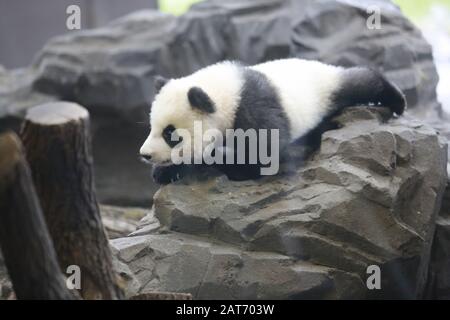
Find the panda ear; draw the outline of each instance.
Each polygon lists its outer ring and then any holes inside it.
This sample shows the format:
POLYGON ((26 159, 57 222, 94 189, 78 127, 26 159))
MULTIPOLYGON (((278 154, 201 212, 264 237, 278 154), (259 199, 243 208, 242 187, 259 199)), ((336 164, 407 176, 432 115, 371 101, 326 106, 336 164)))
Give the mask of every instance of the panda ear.
POLYGON ((159 75, 156 75, 154 78, 154 84, 155 90, 156 92, 154 93, 159 93, 159 92, 164 85, 170 80, 159 75))
POLYGON ((197 87, 192 87, 188 92, 188 99, 192 107, 200 110, 207 113, 214 113, 215 111, 215 106, 213 102, 207 94, 207 93, 202 90, 201 88, 197 87))

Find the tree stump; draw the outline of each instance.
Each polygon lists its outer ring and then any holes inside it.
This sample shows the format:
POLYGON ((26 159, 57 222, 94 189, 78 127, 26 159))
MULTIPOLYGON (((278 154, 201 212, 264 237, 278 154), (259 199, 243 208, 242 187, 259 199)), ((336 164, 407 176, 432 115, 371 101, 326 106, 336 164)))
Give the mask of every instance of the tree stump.
POLYGON ((74 295, 67 289, 64 277, 60 270, 56 255, 32 181, 30 171, 23 155, 20 141, 14 133, 5 133, 0 136, 0 244, 8 272, 14 287, 16 297, 20 299, 75 299, 74 295))
MULTIPOLYGON (((21 131, 21 135, 37 192, 57 254, 62 271, 65 272, 68 266, 75 265, 81 269, 81 284, 80 295, 86 299, 123 299, 123 292, 118 283, 118 277, 113 269, 111 253, 108 240, 101 220, 94 187, 93 174, 93 163, 89 127, 89 115, 86 109, 74 103, 64 102, 55 102, 37 106, 28 111, 21 131)), ((111 161, 114 161, 114 155, 111 155, 111 161)))

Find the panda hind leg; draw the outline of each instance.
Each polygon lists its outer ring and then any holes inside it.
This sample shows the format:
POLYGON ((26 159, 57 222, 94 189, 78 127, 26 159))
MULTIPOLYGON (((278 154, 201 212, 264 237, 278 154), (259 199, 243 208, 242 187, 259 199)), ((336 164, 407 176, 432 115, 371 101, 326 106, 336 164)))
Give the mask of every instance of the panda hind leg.
POLYGON ((405 95, 395 84, 391 82, 382 74, 378 71, 374 69, 362 67, 356 67, 347 69, 343 72, 339 89, 333 95, 333 104, 339 111, 347 107, 359 105, 366 105, 373 104, 377 106, 384 106, 390 108, 392 112, 401 115, 407 107, 407 103, 405 95))

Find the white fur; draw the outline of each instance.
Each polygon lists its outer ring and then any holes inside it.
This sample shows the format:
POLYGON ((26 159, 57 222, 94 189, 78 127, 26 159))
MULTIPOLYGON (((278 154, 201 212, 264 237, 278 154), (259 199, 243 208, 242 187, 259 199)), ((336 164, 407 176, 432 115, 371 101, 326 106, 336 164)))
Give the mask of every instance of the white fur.
POLYGON ((331 94, 340 86, 340 75, 344 68, 324 64, 317 61, 311 61, 292 58, 272 61, 250 67, 251 68, 265 74, 270 81, 277 89, 281 98, 281 102, 290 122, 291 133, 292 141, 298 139, 319 124, 326 114, 329 107, 331 94))
MULTIPOLYGON (((240 101, 240 91, 243 85, 242 69, 232 62, 222 62, 202 69, 186 77, 170 80, 161 90, 153 102, 150 116, 151 128, 151 133, 140 149, 140 153, 144 155, 151 155, 154 162, 165 162, 170 160, 171 150, 162 137, 161 133, 167 125, 171 124, 178 128, 187 129, 193 139, 191 141, 203 138, 201 137, 195 137, 193 127, 195 121, 202 121, 203 132, 209 129, 218 129, 223 132, 228 128, 232 128, 236 111, 240 101), (188 90, 195 86, 199 87, 208 94, 208 95, 215 104, 216 112, 209 114, 193 109, 189 103, 188 98, 188 90)), ((183 141, 187 141, 182 133, 183 141)), ((201 155, 194 155, 200 158, 201 155)))
MULTIPOLYGON (((150 155, 155 162, 169 162, 171 157, 171 149, 161 136, 162 132, 167 125, 171 124, 177 128, 185 128, 194 140, 203 138, 194 136, 193 125, 196 120, 202 122, 203 132, 209 129, 218 129, 223 132, 229 128, 233 128, 236 111, 240 101, 240 95, 244 82, 242 67, 231 62, 222 62, 202 69, 186 77, 170 80, 161 90, 153 102, 150 118, 152 130, 149 136, 140 149, 140 153, 144 155, 150 155), (209 114, 194 109, 190 106, 187 96, 188 90, 195 86, 199 87, 207 93, 216 106, 216 112, 209 114)), ((325 115, 330 104, 331 93, 339 87, 342 68, 328 65, 319 62, 297 59, 293 58, 273 61, 249 67, 266 75, 280 95, 282 105, 290 122, 292 141, 297 139, 319 124, 325 115)), ((190 141, 184 135, 180 133, 184 141, 190 141)), ((197 158, 202 155, 193 155, 197 158)))

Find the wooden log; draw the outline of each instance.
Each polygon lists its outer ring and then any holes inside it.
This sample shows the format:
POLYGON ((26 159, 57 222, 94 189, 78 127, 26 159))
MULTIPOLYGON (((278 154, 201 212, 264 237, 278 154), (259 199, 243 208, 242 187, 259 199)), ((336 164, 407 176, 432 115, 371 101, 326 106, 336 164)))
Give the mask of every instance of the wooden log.
POLYGON ((14 288, 17 299, 74 299, 75 297, 67 288, 64 277, 60 270, 56 255, 32 181, 31 175, 23 154, 20 141, 14 133, 5 133, 0 136, 0 244, 6 266, 14 288))
MULTIPOLYGON (((66 270, 69 265, 77 265, 81 271, 81 296, 86 299, 120 299, 124 297, 123 291, 118 283, 118 277, 113 269, 112 256, 106 234, 101 219, 94 189, 93 172, 93 163, 89 127, 89 115, 86 109, 74 103, 64 102, 54 102, 34 107, 28 111, 21 131, 21 135, 36 188, 62 270, 66 270)), ((113 153, 110 161, 114 161, 113 153)))

